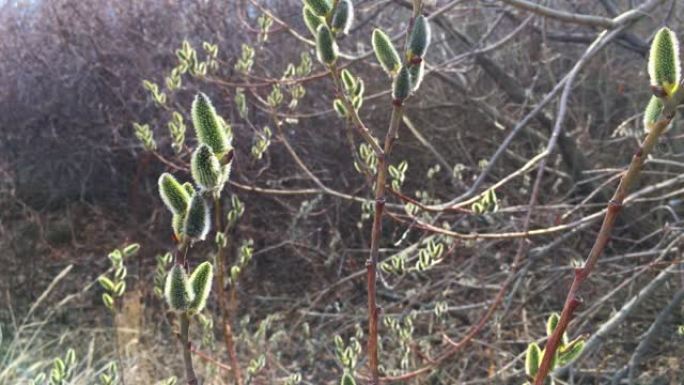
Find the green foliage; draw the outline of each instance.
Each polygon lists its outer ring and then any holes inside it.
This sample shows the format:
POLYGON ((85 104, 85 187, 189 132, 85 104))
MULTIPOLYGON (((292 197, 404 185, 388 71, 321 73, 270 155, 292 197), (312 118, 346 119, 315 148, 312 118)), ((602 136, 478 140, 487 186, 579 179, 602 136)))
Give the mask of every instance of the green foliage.
POLYGON ((193 240, 204 240, 210 228, 210 210, 204 198, 199 193, 195 193, 191 199, 184 223, 183 230, 183 235, 193 240))
POLYGON ((498 198, 494 189, 489 189, 474 203, 470 206, 473 213, 479 215, 487 213, 493 213, 498 211, 499 207, 499 203, 498 198))
POLYGON ((168 252, 167 253, 158 255, 156 257, 156 266, 154 280, 154 291, 155 295, 159 298, 164 298, 164 291, 166 275, 170 265, 171 265, 173 258, 172 254, 168 252))
POLYGON ((332 7, 329 0, 304 0, 305 6, 309 8, 315 14, 322 17, 326 17, 332 9, 332 7))
POLYGON ((336 33, 339 32, 347 34, 353 22, 354 14, 353 4, 352 4, 351 0, 339 0, 333 14, 331 21, 331 25, 332 31, 336 33))
POLYGON ((372 45, 377 59, 385 71, 391 76, 397 75, 401 67, 401 59, 390 38, 380 29, 375 29, 372 34, 372 45))
POLYGON ((167 96, 164 92, 160 91, 159 86, 156 84, 148 80, 143 80, 143 88, 149 91, 155 103, 160 106, 164 106, 167 100, 167 96))
POLYGON ((222 169, 218 159, 206 144, 200 144, 193 153, 191 160, 191 173, 194 181, 202 190, 211 191, 215 191, 220 190, 223 186, 223 180, 222 169))
POLYGON ((136 137, 142 144, 146 151, 154 151, 158 148, 154 139, 153 134, 148 124, 142 124, 133 122, 134 133, 136 137))
POLYGON ((203 310, 206 305, 206 302, 210 292, 213 278, 213 267, 211 263, 207 262, 204 262, 196 267, 190 277, 190 285, 191 285, 194 297, 189 307, 191 313, 196 314, 203 310))
POLYGON ((261 132, 257 132, 255 141, 251 149, 252 156, 256 159, 261 159, 271 143, 272 133, 271 129, 266 125, 261 132))
POLYGON ((29 382, 30 385, 65 385, 70 383, 71 378, 72 378, 76 363, 76 355, 74 350, 70 348, 67 351, 63 359, 59 357, 54 359, 52 367, 49 373, 49 377, 44 374, 46 373, 40 373, 29 382))
POLYGON ((675 92, 681 79, 681 71, 678 40, 674 32, 665 27, 656 33, 651 46, 648 65, 648 71, 652 85, 662 87, 669 97, 675 92))
POLYGON ((159 192, 160 196, 167 207, 175 214, 180 215, 184 215, 187 210, 190 199, 190 197, 186 189, 178 182, 174 176, 168 173, 163 173, 158 180, 159 192))
POLYGON ((397 76, 393 79, 392 98, 396 101, 402 101, 406 99, 409 95, 412 89, 410 76, 408 68, 406 66, 402 66, 397 76))
POLYGON ((126 287, 125 280, 127 274, 127 270, 124 264, 124 259, 136 255, 140 248, 140 245, 135 243, 126 246, 122 249, 116 249, 109 253, 108 258, 111 264, 110 271, 114 271, 111 277, 104 274, 98 278, 98 282, 105 291, 102 296, 103 304, 109 309, 113 311, 115 308, 115 299, 122 296, 125 292, 126 287))
POLYGON ((172 147, 177 154, 182 151, 185 140, 186 125, 184 124, 183 117, 179 112, 175 111, 172 114, 172 119, 168 122, 168 126, 169 130, 172 140, 172 147))
POLYGON ((177 312, 186 312, 194 298, 192 289, 185 270, 180 264, 175 264, 167 275, 164 293, 166 301, 171 310, 177 312))
POLYGON ((407 54, 408 58, 408 62, 413 63, 415 58, 422 58, 425 54, 430 43, 431 35, 431 30, 427 18, 420 14, 415 20, 414 25, 409 38, 407 54))
POLYGON ((247 76, 251 71, 254 63, 254 58, 255 52, 253 48, 246 44, 242 44, 241 55, 235 65, 235 70, 247 76))
POLYGON ((98 377, 98 385, 118 385, 119 381, 118 369, 116 363, 112 361, 108 363, 104 370, 98 377))
POLYGON ((318 60, 323 64, 329 66, 334 64, 338 56, 338 47, 334 37, 329 27, 322 23, 318 28, 316 34, 316 51, 318 60))
POLYGON ((230 149, 230 143, 224 126, 218 116, 213 105, 207 95, 203 93, 198 93, 195 98, 192 105, 192 118, 197 137, 201 143, 208 145, 219 159, 230 149))
POLYGON ((388 170, 390 176, 392 180, 391 183, 392 188, 397 191, 400 191, 402 185, 405 179, 405 174, 408 168, 408 164, 406 160, 400 162, 398 166, 389 165, 388 170))

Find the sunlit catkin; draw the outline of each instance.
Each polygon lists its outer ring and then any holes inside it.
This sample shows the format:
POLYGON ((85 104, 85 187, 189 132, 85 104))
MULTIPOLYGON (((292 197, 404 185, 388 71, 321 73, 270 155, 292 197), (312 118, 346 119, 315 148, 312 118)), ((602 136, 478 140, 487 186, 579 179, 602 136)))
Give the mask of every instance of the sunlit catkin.
POLYGON ((419 64, 413 64, 409 66, 409 72, 411 83, 411 91, 413 92, 417 90, 420 86, 424 77, 424 72, 425 62, 421 60, 419 64))
POLYGON ((681 76, 678 38, 669 28, 663 28, 656 33, 652 43, 649 57, 648 70, 650 77, 651 85, 661 87, 668 95, 672 95, 678 86, 681 76))
POLYGON ((160 196, 167 207, 175 214, 183 214, 187 209, 190 200, 190 196, 184 187, 176 180, 174 176, 168 173, 163 173, 158 180, 159 192, 160 196))
POLYGON ((328 15, 328 13, 332 10, 332 6, 329 0, 304 0, 304 4, 312 10, 316 15, 324 17, 328 15))
POLYGON ((201 144, 194 152, 191 159, 191 174, 196 184, 203 190, 215 190, 219 188, 222 180, 222 169, 218 159, 207 145, 201 144))
POLYGON ((195 128, 196 134, 200 142, 208 145, 219 158, 230 149, 230 143, 226 131, 221 122, 209 98, 203 93, 198 93, 192 105, 192 116, 193 124, 195 128))
POLYGON ((393 100, 400 102, 407 98, 411 90, 411 84, 410 75, 407 67, 403 66, 395 78, 393 82, 392 96, 393 100))
POLYGON ((340 0, 337 5, 334 11, 331 22, 331 27, 334 32, 341 32, 347 34, 353 22, 354 13, 353 6, 351 0, 340 0))
POLYGON ((380 29, 375 29, 372 34, 372 46, 378 61, 386 72, 392 76, 394 76, 399 70, 401 66, 401 60, 399 55, 389 37, 380 29))
POLYGON ((206 305, 206 302, 210 292, 213 276, 213 265, 209 262, 204 262, 196 267, 190 277, 190 283, 194 296, 194 298, 190 305, 190 311, 195 314, 201 312, 206 305))
POLYGON ((320 62, 325 65, 331 65, 335 63, 338 55, 338 47, 330 29, 325 24, 321 24, 317 29, 316 38, 316 47, 317 57, 320 62))
POLYGON ((525 372, 529 378, 533 378, 536 374, 538 370, 540 364, 542 353, 540 348, 536 342, 531 342, 528 346, 526 354, 525 365, 525 372))
POLYGON ((187 310, 194 297, 186 272, 181 265, 175 264, 167 275, 164 292, 166 301, 172 311, 183 312, 187 310))
POLYGON ((303 14, 302 16, 306 26, 310 31, 313 36, 316 36, 316 32, 318 28, 325 20, 321 17, 315 14, 308 6, 304 6, 302 10, 303 14))
POLYGON ((431 35, 430 27, 428 21, 424 16, 420 15, 415 20, 415 22, 409 38, 408 51, 409 61, 412 62, 414 58, 422 58, 425 54, 430 43, 431 35))
POLYGON ((663 104, 660 98, 652 96, 645 110, 643 119, 643 123, 644 129, 647 133, 650 131, 650 127, 655 123, 656 123, 660 116, 663 109, 663 104))
POLYGON ((195 193, 192 197, 191 200, 184 223, 183 234, 193 240, 204 240, 210 228, 210 215, 209 208, 203 197, 199 193, 195 193))

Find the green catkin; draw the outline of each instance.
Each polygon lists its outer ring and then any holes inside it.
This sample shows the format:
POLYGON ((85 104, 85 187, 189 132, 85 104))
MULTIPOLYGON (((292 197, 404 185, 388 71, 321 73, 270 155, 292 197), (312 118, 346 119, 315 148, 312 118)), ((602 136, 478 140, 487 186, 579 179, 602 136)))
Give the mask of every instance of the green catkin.
POLYGON ((192 196, 195 192, 194 186, 190 182, 186 182, 181 186, 183 186, 190 196, 192 196))
POLYGON ((415 57, 422 58, 425 54, 430 43, 431 35, 431 30, 427 19, 422 14, 415 19, 413 28, 409 39, 408 48, 409 62, 415 57))
POLYGON ((551 336, 556 328, 559 321, 560 317, 558 313, 552 313, 547 320, 546 326, 546 330, 547 336, 551 336))
POLYGON ((167 303, 172 310, 178 312, 185 312, 194 298, 190 284, 186 273, 182 266, 175 264, 167 275, 164 292, 167 303))
POLYGON ((407 67, 403 66, 395 78, 393 82, 392 98, 397 101, 402 101, 407 98, 411 90, 411 83, 409 71, 407 67))
POLYGON ((183 186, 169 173, 163 173, 158 180, 159 193, 166 206, 174 213, 184 213, 187 209, 190 200, 190 196, 183 186))
POLYGON ((425 62, 421 61, 420 63, 411 65, 409 67, 409 72, 411 83, 412 89, 411 87, 412 92, 416 91, 420 86, 424 77, 424 70, 425 62))
POLYGON ((172 221, 172 227, 175 237, 180 240, 182 238, 185 219, 185 214, 173 214, 172 221))
POLYGON ((208 190, 215 190, 221 187, 220 183, 222 180, 222 169, 218 159, 207 145, 201 144, 194 152, 191 159, 191 173, 195 182, 201 189, 208 190))
POLYGON ((213 267, 211 263, 206 261, 196 267, 190 277, 190 283, 194 296, 194 298, 190 305, 190 311, 195 314, 201 312, 204 308, 211 289, 211 286, 213 278, 213 267))
POLYGON ((349 372, 345 371, 345 372, 342 377, 340 383, 340 385, 356 385, 356 382, 353 377, 349 372))
POLYGON ((667 28, 662 28, 655 36, 651 46, 648 65, 648 72, 650 77, 651 85, 662 87, 668 95, 672 95, 678 86, 681 75, 678 40, 674 32, 667 28))
POLYGON ((196 193, 192 196, 191 200, 184 223, 183 230, 184 235, 193 240, 204 240, 210 228, 210 215, 209 208, 201 194, 196 193))
POLYGON ((585 340, 577 340, 566 346, 565 346, 563 350, 559 353, 559 362, 562 366, 572 361, 579 356, 584 348, 585 344, 585 340))
POLYGON ((307 27, 310 31, 313 36, 316 36, 316 32, 319 26, 325 22, 324 18, 321 17, 315 14, 308 6, 304 6, 302 11, 303 13, 303 19, 307 27))
POLYGON ((339 99, 335 99, 333 103, 333 106, 336 112, 340 118, 346 118, 347 116, 347 110, 343 102, 339 99))
POLYGON ((311 9, 311 11, 317 15, 325 18, 332 9, 332 7, 329 0, 304 0, 305 6, 311 9))
POLYGON ((389 37, 380 29, 375 29, 372 34, 372 46, 378 61, 386 72, 392 76, 393 76, 400 70, 401 64, 401 60, 399 55, 389 37))
POLYGON ((540 348, 536 342, 532 342, 532 343, 528 345, 525 362, 525 372, 527 376, 533 378, 536 374, 538 370, 540 364, 542 353, 540 348))
POLYGON ((658 120, 664 107, 661 99, 655 96, 652 96, 645 110, 644 114, 643 123, 645 132, 647 133, 650 131, 650 127, 658 120))
POLYGON ((203 93, 198 93, 192 105, 192 118, 197 136, 200 142, 209 146, 217 157, 221 158, 230 148, 230 143, 227 136, 226 131, 209 98, 203 93))
POLYGON ((354 77, 349 70, 345 69, 344 69, 340 72, 340 76, 344 85, 345 90, 349 93, 349 92, 353 91, 356 87, 356 81, 354 77))
POLYGON ((331 22, 331 27, 334 32, 341 32, 347 34, 353 22, 354 13, 353 9, 353 5, 351 0, 340 0, 337 5, 333 14, 331 22))
POLYGON ((328 66, 334 64, 338 55, 338 47, 330 29, 324 23, 318 27, 316 35, 316 51, 318 60, 323 64, 328 66))

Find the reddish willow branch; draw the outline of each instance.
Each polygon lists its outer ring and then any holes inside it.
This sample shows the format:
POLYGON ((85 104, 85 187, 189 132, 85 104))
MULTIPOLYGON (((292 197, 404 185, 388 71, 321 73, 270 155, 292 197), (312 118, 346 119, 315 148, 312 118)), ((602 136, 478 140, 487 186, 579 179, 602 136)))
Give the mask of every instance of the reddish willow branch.
POLYGON ((624 200, 631 187, 637 179, 647 156, 652 150, 662 133, 670 123, 674 115, 671 107, 664 112, 665 117, 652 125, 647 136, 635 153, 613 196, 608 204, 605 216, 595 242, 582 268, 575 269, 574 279, 566 298, 558 325, 549 339, 544 350, 544 355, 536 376, 534 380, 534 385, 542 385, 550 370, 553 356, 558 348, 561 337, 565 331, 576 309, 581 303, 578 294, 582 284, 590 275, 609 240, 618 215, 623 205, 624 200))
MULTIPOLYGON (((225 290, 225 267, 227 262, 225 253, 226 247, 235 247, 231 244, 225 245, 219 244, 216 259, 216 267, 217 273, 216 286, 216 290, 222 316, 222 325, 224 341, 231 364, 236 385, 242 385, 242 379, 239 360, 238 358, 232 330, 232 319, 229 307, 229 302, 225 290)), ((214 199, 215 223, 216 233, 221 232, 223 212, 220 197, 214 199)), ((224 235, 227 237, 231 226, 230 222, 223 231, 224 235)), ((231 283, 234 287, 235 282, 231 283)))

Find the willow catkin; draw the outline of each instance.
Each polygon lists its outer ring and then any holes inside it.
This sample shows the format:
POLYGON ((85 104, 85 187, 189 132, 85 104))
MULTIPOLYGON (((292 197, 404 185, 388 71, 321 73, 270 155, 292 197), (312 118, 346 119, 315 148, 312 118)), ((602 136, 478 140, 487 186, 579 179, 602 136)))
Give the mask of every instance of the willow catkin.
POLYGON ((181 214, 186 212, 190 200, 190 196, 184 187, 178 182, 174 176, 168 173, 163 173, 158 180, 159 194, 166 206, 175 214, 181 214))

